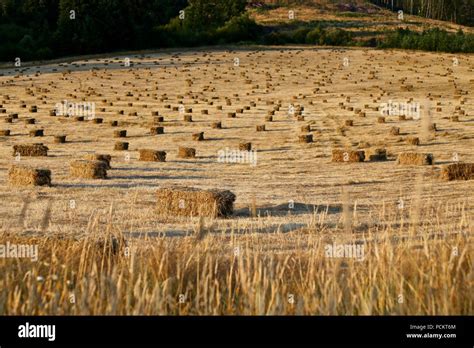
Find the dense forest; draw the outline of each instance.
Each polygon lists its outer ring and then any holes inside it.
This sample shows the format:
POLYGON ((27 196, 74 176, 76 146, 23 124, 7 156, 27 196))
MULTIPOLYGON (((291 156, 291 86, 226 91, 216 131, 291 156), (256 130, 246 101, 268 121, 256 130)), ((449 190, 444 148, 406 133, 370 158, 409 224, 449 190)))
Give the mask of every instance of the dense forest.
POLYGON ((460 24, 474 26, 474 0, 369 0, 373 3, 380 6, 384 6, 394 10, 402 10, 408 13, 417 15, 429 18, 450 21, 460 24))
MULTIPOLYGON (((299 27, 292 31, 279 28, 261 26, 247 15, 248 0, 0 0, 0 61, 14 61, 18 57, 23 61, 49 59, 57 57, 140 49, 209 45, 244 42, 249 43, 280 45, 289 43, 350 46, 357 45, 418 49, 451 52, 474 52, 474 35, 460 32, 456 34, 433 30, 422 33, 399 31, 386 33, 384 39, 354 40, 352 32, 313 23, 308 27, 299 27)), ((473 22, 472 12, 474 7, 473 0, 371 0, 375 3, 395 9, 402 8, 409 12, 459 22, 473 22)))

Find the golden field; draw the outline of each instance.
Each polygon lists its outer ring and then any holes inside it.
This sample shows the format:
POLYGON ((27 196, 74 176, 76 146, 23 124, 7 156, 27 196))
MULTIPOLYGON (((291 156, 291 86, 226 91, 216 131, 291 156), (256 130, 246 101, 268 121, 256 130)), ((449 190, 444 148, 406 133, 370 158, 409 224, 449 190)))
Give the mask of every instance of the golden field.
POLYGON ((0 71, 1 130, 10 130, 10 136, 0 136, 0 243, 38 245, 38 260, 0 257, 0 314, 229 314, 382 315, 405 314, 474 314, 472 245, 474 184, 472 180, 445 181, 439 176, 443 166, 457 162, 474 163, 474 57, 463 55, 360 49, 299 47, 233 48, 151 52, 74 61, 0 71), (160 214, 156 193, 159 188, 171 185, 230 190, 236 195, 234 214, 230 218, 187 217, 160 214), (77 179, 70 176, 69 163, 91 154, 112 155, 107 179, 77 179), (52 186, 11 186, 8 181, 8 169, 16 164, 51 170, 52 186), (96 118, 102 118, 104 123, 80 122, 69 116, 49 116, 61 101, 95 103, 96 118), (391 102, 421 104, 421 117, 403 120, 393 115, 385 116, 385 123, 379 123, 381 105, 391 102), (238 149, 240 142, 250 142, 257 155, 255 164, 219 162, 219 151, 238 149), (402 152, 432 153, 434 165, 397 165, 396 158, 402 152), (47 157, 14 156, 13 146, 41 142, 49 148, 47 157), (366 151, 366 161, 358 163, 331 162, 333 149, 366 151), (326 253, 328 245, 362 246, 362 257, 331 257, 326 253), (139 149, 166 151, 166 162, 140 162, 139 149), (177 157, 179 146, 196 148, 196 158, 184 159, 177 157), (377 148, 386 149, 387 161, 370 161, 367 155, 377 148), (309 125, 313 143, 300 143, 301 127, 309 125), (129 150, 114 151, 116 141, 129 142, 129 150), (150 127, 160 125, 165 133, 151 136, 150 127), (67 135, 65 144, 54 143, 55 135, 67 135), (157 111, 165 120, 157 125, 151 113, 157 111), (28 136, 34 129, 44 129, 43 137, 28 136), (127 130, 126 138, 114 138, 116 130, 127 130), (193 133, 204 132, 204 141, 193 140, 193 133), (419 137, 420 145, 408 144, 409 137, 419 137), (19 117, 8 124, 4 119, 16 112, 19 117), (215 121, 222 121, 222 130, 210 127, 215 121), (183 122, 185 115, 192 115, 193 122, 183 122), (131 67, 124 67, 125 58, 130 58, 131 67), (265 125, 265 131, 255 131, 258 125, 265 125), (34 117, 35 125, 23 121, 34 117), (274 110, 273 121, 265 119, 274 110), (29 112, 34 104, 38 112, 29 112))

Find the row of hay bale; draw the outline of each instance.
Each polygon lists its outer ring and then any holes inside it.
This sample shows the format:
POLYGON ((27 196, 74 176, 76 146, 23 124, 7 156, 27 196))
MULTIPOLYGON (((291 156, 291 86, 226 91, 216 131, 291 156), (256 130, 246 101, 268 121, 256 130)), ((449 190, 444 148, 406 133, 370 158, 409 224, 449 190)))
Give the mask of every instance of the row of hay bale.
MULTIPOLYGON (((353 150, 333 149, 332 154, 332 162, 344 162, 346 163, 363 162, 367 159, 372 162, 383 161, 387 161, 387 151, 382 148, 373 148, 375 149, 363 150, 353 150)), ((397 163, 403 165, 434 165, 434 159, 433 154, 412 152, 405 152, 399 154, 397 158, 397 163)))

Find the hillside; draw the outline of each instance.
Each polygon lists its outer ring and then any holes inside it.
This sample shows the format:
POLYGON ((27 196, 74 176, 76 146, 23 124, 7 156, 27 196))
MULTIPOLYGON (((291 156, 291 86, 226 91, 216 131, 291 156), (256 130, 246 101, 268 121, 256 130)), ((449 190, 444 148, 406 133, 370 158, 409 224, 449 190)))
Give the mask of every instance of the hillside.
POLYGON ((397 13, 362 0, 342 3, 334 0, 324 0, 277 2, 272 0, 252 2, 249 11, 252 17, 260 24, 268 26, 279 26, 283 25, 298 26, 318 22, 326 26, 339 28, 358 33, 362 36, 378 36, 389 30, 393 30, 402 27, 418 32, 429 29, 438 28, 451 32, 462 30, 467 33, 474 33, 474 28, 445 21, 435 20, 403 13, 404 20, 400 20, 397 13), (294 19, 290 19, 289 11, 294 11, 294 19))

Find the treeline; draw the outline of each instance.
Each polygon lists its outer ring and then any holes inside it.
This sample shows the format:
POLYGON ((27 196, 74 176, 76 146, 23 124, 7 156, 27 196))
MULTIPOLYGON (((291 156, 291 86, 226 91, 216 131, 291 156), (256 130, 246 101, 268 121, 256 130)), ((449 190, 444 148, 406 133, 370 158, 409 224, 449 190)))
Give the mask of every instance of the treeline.
MULTIPOLYGON (((258 25, 246 12, 247 0, 0 0, 0 61, 13 61, 18 57, 23 61, 48 59, 58 57, 128 50, 223 44, 244 42, 248 43, 278 45, 289 44, 309 44, 339 46, 359 46, 405 48, 452 52, 474 53, 473 35, 461 33, 451 34, 441 30, 429 31, 418 34, 410 31, 400 31, 385 33, 377 39, 361 40, 352 32, 314 23, 307 25, 302 24, 290 29, 283 26, 269 27, 258 25)), ((414 4, 424 0, 413 0, 414 4)), ((385 5, 387 1, 378 0, 385 5)))
POLYGON ((449 21, 459 24, 473 26, 474 24, 474 0, 368 0, 377 5, 386 7, 395 10, 402 10, 410 14, 422 16, 428 18, 449 21))
POLYGON ((280 45, 291 44, 305 44, 335 46, 352 46, 371 47, 384 49, 389 48, 395 48, 430 51, 454 53, 474 53, 474 35, 462 32, 452 33, 436 28, 418 32, 407 29, 399 29, 395 31, 386 32, 378 38, 371 38, 367 40, 361 40, 352 32, 337 28, 326 28, 319 25, 313 28, 300 28, 292 30, 282 31, 275 31, 264 36, 263 41, 264 44, 280 45))

